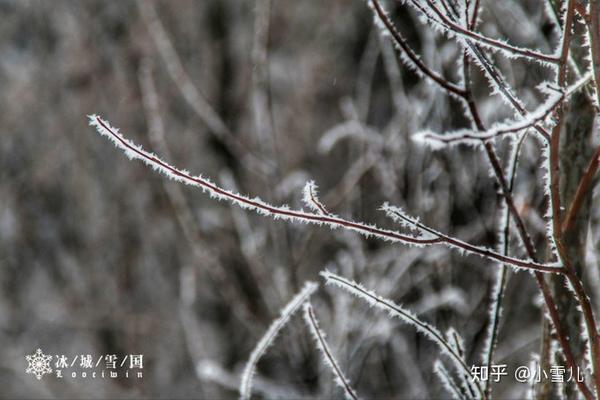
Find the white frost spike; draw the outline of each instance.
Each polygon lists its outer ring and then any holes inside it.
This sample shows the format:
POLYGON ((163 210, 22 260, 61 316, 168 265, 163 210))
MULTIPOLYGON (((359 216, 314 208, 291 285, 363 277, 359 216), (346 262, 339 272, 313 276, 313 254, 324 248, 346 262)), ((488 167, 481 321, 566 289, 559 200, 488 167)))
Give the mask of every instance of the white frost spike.
POLYGON ((303 307, 305 321, 308 326, 320 352, 323 356, 324 363, 331 369, 335 376, 335 381, 337 385, 341 387, 344 391, 345 396, 347 400, 357 400, 358 398, 355 391, 348 382, 334 357, 325 339, 325 334, 320 328, 312 307, 310 303, 306 302, 303 307))
POLYGON ((252 388, 252 380, 258 362, 268 348, 273 342, 280 331, 294 313, 299 309, 302 304, 308 300, 318 287, 318 284, 313 282, 306 282, 302 290, 283 308, 279 317, 274 321, 258 343, 252 352, 244 370, 240 387, 240 398, 245 400, 250 399, 252 388))
POLYGON ((320 201, 317 196, 317 187, 314 181, 311 180, 306 183, 303 190, 303 200, 308 207, 314 211, 320 214, 325 215, 330 215, 330 214, 325 207, 320 201))
MULTIPOLYGON (((327 284, 335 285, 364 300, 370 305, 377 307, 389 313, 390 317, 395 317, 399 318, 408 324, 416 328, 416 330, 434 342, 441 350, 452 362, 461 375, 470 376, 470 369, 465 362, 454 346, 449 343, 441 332, 429 324, 420 320, 413 314, 399 305, 388 299, 383 298, 368 290, 360 284, 346 279, 327 271, 322 271, 321 274, 325 279, 327 284)), ((479 398, 484 398, 483 390, 479 384, 474 382, 473 387, 477 391, 479 398)))

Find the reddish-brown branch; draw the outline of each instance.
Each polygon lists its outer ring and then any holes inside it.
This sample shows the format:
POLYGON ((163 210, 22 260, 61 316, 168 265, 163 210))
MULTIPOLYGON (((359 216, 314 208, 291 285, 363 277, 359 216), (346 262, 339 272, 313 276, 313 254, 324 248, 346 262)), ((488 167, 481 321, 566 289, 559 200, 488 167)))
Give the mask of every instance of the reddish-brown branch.
POLYGON ((564 268, 506 256, 489 249, 476 246, 437 232, 437 238, 424 239, 411 236, 365 224, 350 221, 337 217, 297 211, 270 205, 258 200, 254 200, 221 188, 207 180, 192 176, 171 166, 153 155, 132 144, 114 130, 103 120, 97 116, 92 116, 92 123, 99 129, 103 130, 103 134, 109 136, 118 146, 127 151, 129 155, 144 161, 149 164, 165 171, 174 177, 208 191, 214 195, 227 199, 245 207, 256 209, 263 213, 285 218, 292 219, 314 224, 327 224, 333 227, 341 227, 351 229, 366 235, 373 235, 386 239, 403 242, 410 244, 425 245, 444 243, 472 254, 476 254, 489 259, 514 266, 541 272, 563 274, 564 268))
MULTIPOLYGON (((492 145, 486 141, 485 148, 489 160, 493 168, 497 181, 500 186, 510 214, 513 218, 516 224, 519 235, 524 245, 529 256, 535 260, 535 247, 520 215, 515 206, 511 191, 504 175, 499 161, 492 145)), ((568 339, 565 333, 560 319, 560 315, 554 299, 546 281, 541 273, 534 274, 539 289, 541 292, 553 327, 554 327, 559 344, 564 355, 566 363, 571 370, 576 370, 577 364, 568 339)), ((473 99, 470 86, 469 67, 469 60, 466 54, 463 57, 463 70, 465 78, 465 90, 467 94, 466 101, 473 121, 476 127, 480 130, 484 130, 485 128, 479 115, 478 109, 473 99)), ((586 384, 577 380, 577 385, 582 394, 587 400, 594 399, 594 395, 586 384)), ((490 387, 486 386, 486 394, 489 393, 490 387)))
MULTIPOLYGON (((564 118, 563 109, 559 108, 556 113, 557 124, 553 127, 550 143, 550 172, 551 176, 550 189, 552 212, 552 224, 553 236, 559 256, 567 271, 566 278, 573 288, 578 303, 581 308, 582 313, 589 335, 590 342, 594 385, 597 393, 600 394, 600 349, 598 339, 598 333, 593 312, 589 298, 585 292, 583 285, 574 267, 569 260, 562 239, 563 232, 560 193, 560 139, 564 118)), ((563 40, 561 44, 560 63, 558 75, 558 84, 561 88, 566 86, 567 68, 572 32, 572 26, 574 18, 576 0, 568 0, 565 22, 563 29, 563 40)))
MULTIPOLYGON (((475 29, 478 17, 480 2, 480 0, 475 0, 475 2, 473 8, 473 12, 471 18, 469 22, 469 30, 473 31, 475 29)), ((468 10, 467 8, 467 12, 468 14, 468 10)))
MULTIPOLYGON (((553 326, 568 367, 572 371, 577 371, 577 364, 574 356, 571 350, 569 342, 562 326, 559 313, 549 287, 548 286, 542 274, 534 273, 536 282, 542 293, 553 326)), ((591 400, 595 398, 594 395, 585 383, 579 379, 575 379, 577 385, 586 400, 591 400)))
POLYGON ((460 97, 464 96, 464 90, 456 85, 450 82, 439 74, 427 66, 411 48, 390 20, 378 0, 371 0, 371 3, 378 17, 392 36, 396 43, 410 60, 421 72, 447 91, 460 97))
POLYGON ((579 183, 577 190, 564 218, 561 229, 564 234, 571 229, 583 202, 590 190, 593 190, 592 186, 593 180, 600 165, 600 147, 598 147, 588 165, 579 183))
MULTIPOLYGON (((560 158, 559 153, 560 141, 560 137, 564 119, 562 115, 563 105, 555 111, 555 116, 558 121, 552 130, 550 141, 550 154, 549 158, 550 166, 550 197, 552 217, 552 222, 553 238, 556 243, 560 258, 564 260, 566 253, 562 252, 562 232, 560 228, 562 215, 561 214, 560 187, 560 158)), ((570 45, 574 12, 573 4, 575 0, 569 0, 567 8, 563 30, 563 36, 560 56, 561 62, 558 73, 558 84, 562 89, 566 84, 566 75, 570 45)))
POLYGON ((590 0, 589 5, 590 11, 589 16, 590 46, 592 57, 592 66, 594 74, 595 88, 597 104, 600 106, 600 0, 590 0))
MULTIPOLYGON (((557 56, 543 54, 526 48, 521 48, 490 38, 468 29, 466 29, 459 24, 453 21, 447 16, 436 6, 434 2, 430 0, 425 0, 428 6, 437 16, 440 19, 433 22, 440 24, 452 32, 487 47, 508 52, 513 55, 517 55, 526 58, 554 64, 558 63, 560 60, 557 56)), ((411 1, 414 5, 415 0, 411 1)))

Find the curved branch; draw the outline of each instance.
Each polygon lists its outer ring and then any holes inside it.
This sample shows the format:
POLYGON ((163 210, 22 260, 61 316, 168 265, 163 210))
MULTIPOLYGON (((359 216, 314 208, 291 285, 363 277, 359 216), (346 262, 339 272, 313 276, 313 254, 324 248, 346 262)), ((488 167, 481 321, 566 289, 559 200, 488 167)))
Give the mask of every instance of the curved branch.
MULTIPOLYGON (((530 49, 518 47, 499 40, 493 39, 463 27, 449 18, 430 0, 426 0, 428 8, 434 12, 439 19, 431 18, 435 23, 440 25, 443 29, 448 31, 469 41, 472 41, 491 50, 499 51, 511 57, 520 57, 547 64, 556 64, 560 62, 560 58, 555 55, 548 55, 530 49)), ((412 0, 413 5, 416 0, 412 0)), ((421 11, 424 8, 420 7, 421 11)))
MULTIPOLYGON (((263 215, 287 220, 319 225, 326 225, 333 229, 340 227, 354 231, 366 236, 374 236, 383 240, 421 246, 444 243, 453 248, 472 254, 476 254, 488 259, 539 272, 556 273, 563 274, 564 270, 561 266, 537 263, 531 260, 526 260, 505 256, 490 249, 478 247, 438 232, 435 238, 420 238, 362 223, 350 221, 333 215, 325 215, 290 209, 286 206, 276 206, 268 204, 258 198, 253 199, 221 188, 209 180, 200 176, 192 176, 189 172, 178 169, 166 163, 153 154, 145 151, 140 146, 136 146, 98 116, 89 115, 90 125, 95 127, 98 133, 109 138, 116 146, 123 150, 130 159, 138 159, 174 180, 179 182, 198 187, 217 199, 230 201, 243 208, 252 210, 263 215)), ((424 227, 429 232, 436 232, 430 228, 424 227)))
POLYGON ((393 24, 389 18, 386 12, 381 5, 378 0, 371 0, 370 5, 377 17, 379 22, 381 22, 386 31, 390 33, 400 51, 402 51, 406 56, 412 65, 413 69, 429 78, 451 94, 461 97, 464 97, 466 93, 463 89, 443 77, 437 72, 428 67, 412 49, 393 24))

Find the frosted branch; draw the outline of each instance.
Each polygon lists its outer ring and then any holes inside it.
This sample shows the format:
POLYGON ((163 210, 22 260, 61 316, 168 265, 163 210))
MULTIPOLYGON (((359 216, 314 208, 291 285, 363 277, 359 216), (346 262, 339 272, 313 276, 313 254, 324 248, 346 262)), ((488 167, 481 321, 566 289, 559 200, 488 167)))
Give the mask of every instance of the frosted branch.
POLYGON ((333 355, 325 339, 325 334, 320 328, 312 307, 307 301, 303 307, 305 321, 310 330, 319 350, 323 356, 324 363, 330 368, 336 377, 335 381, 337 385, 341 387, 344 391, 345 396, 347 400, 357 400, 358 398, 354 390, 348 382, 333 355))
MULTIPOLYGON (((409 311, 405 309, 401 306, 370 291, 360 284, 346 279, 327 271, 322 271, 321 274, 325 279, 327 284, 338 286, 361 299, 367 302, 370 306, 374 306, 388 312, 390 317, 396 317, 415 328, 419 332, 434 342, 446 356, 450 359, 457 370, 462 373, 470 377, 470 370, 454 345, 450 344, 439 330, 427 323, 422 321, 409 311)), ((473 382, 473 386, 477 391, 480 398, 484 398, 483 390, 479 384, 473 382)))
POLYGON ((301 291, 283 308, 279 317, 275 319, 252 352, 244 370, 242 377, 240 388, 240 398, 244 400, 250 399, 252 390, 252 382, 255 372, 257 363, 275 339, 280 331, 302 304, 308 300, 318 287, 318 284, 311 282, 307 282, 301 291))
POLYGON ((490 38, 481 34, 465 28, 447 16, 436 6, 434 1, 428 0, 423 1, 426 5, 421 4, 422 0, 410 0, 409 3, 419 11, 427 16, 430 21, 433 22, 433 26, 449 37, 456 37, 458 43, 464 46, 466 42, 472 42, 490 50, 498 52, 510 58, 523 58, 535 61, 544 65, 552 65, 557 64, 560 60, 558 56, 544 54, 533 50, 512 45, 504 41, 490 38))
POLYGON ((465 396, 461 393, 460 389, 457 385, 452 378, 449 373, 443 365, 440 360, 436 360, 434 364, 434 371, 440 380, 443 386, 450 394, 454 400, 465 400, 465 396))
POLYGON ((377 0, 372 0, 369 4, 375 15, 375 21, 383 35, 390 34, 394 40, 394 43, 400 53, 401 59, 408 67, 419 75, 427 77, 451 94, 460 97, 465 97, 465 90, 450 82, 439 73, 427 66, 409 45, 396 28, 389 17, 387 12, 377 0))
POLYGON ((315 182, 311 180, 307 182, 303 190, 303 200, 307 206, 316 212, 322 215, 331 215, 320 201, 317 196, 317 188, 315 182))
POLYGON ((449 144, 464 144, 479 145, 483 141, 500 137, 509 134, 513 134, 521 132, 545 121, 548 116, 564 101, 564 95, 552 96, 552 98, 536 110, 525 117, 515 121, 511 121, 495 125, 484 131, 476 131, 472 129, 463 129, 442 134, 437 133, 427 130, 416 133, 411 137, 415 142, 422 143, 434 149, 442 148, 449 144))
POLYGON ((542 264, 529 260, 523 260, 504 256, 489 249, 480 248, 438 233, 432 238, 421 238, 363 223, 350 221, 336 216, 324 215, 297 210, 293 210, 286 206, 276 206, 269 204, 258 198, 251 198, 225 189, 217 185, 208 179, 201 176, 193 176, 187 171, 178 169, 168 164, 152 153, 147 152, 140 146, 133 144, 108 123, 96 115, 89 115, 90 125, 95 127, 99 134, 107 137, 131 159, 138 159, 169 178, 179 182, 199 188, 214 198, 228 201, 245 209, 257 212, 258 214, 288 221, 327 226, 333 229, 342 228, 354 231, 368 237, 375 237, 382 240, 420 246, 445 243, 452 247, 466 252, 480 255, 491 260, 503 262, 514 266, 541 272, 551 272, 560 273, 561 269, 554 265, 542 264))
POLYGON ((512 266, 515 268, 520 268, 543 272, 565 273, 560 265, 551 266, 546 264, 541 268, 538 267, 539 264, 533 261, 527 261, 526 265, 522 265, 523 261, 497 252, 492 249, 473 245, 435 230, 423 224, 417 220, 405 214, 402 209, 385 203, 381 208, 392 220, 406 226, 411 226, 418 230, 430 240, 436 239, 440 242, 452 248, 469 253, 479 255, 485 258, 493 259, 512 266))

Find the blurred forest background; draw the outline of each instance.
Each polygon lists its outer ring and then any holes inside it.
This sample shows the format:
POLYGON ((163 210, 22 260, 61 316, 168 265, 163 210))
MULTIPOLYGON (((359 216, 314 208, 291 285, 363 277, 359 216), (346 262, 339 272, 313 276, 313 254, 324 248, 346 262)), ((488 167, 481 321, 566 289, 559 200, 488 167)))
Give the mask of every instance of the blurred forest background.
MULTIPOLYGON (((469 360, 477 361, 488 320, 489 292, 495 271, 489 262, 435 247, 422 249, 364 239, 353 233, 269 220, 213 199, 191 188, 171 183, 138 162, 133 163, 89 127, 86 115, 97 112, 131 138, 177 166, 209 177, 226 187, 279 204, 301 208, 302 186, 312 178, 320 188, 321 201, 334 213, 350 218, 395 227, 378 209, 385 200, 398 205, 435 228, 477 244, 494 246, 499 198, 485 158, 471 147, 435 152, 415 145, 409 137, 419 129, 447 130, 467 126, 460 105, 401 65, 389 41, 379 36, 366 2, 345 0, 65 1, 0 0, 0 345, 0 398, 237 398, 238 379, 252 349, 280 309, 308 279, 323 282, 317 273, 327 267, 400 303, 443 330, 453 325, 466 339, 469 360), (39 347, 47 354, 144 354, 144 379, 37 379, 24 373, 25 357, 39 347)), ((439 350, 410 328, 336 289, 321 287, 313 304, 332 348, 358 393, 367 398, 434 398, 447 397, 431 368, 439 350)), ((260 363, 254 392, 265 398, 341 398, 301 319, 296 316, 260 363)), ((539 351, 540 313, 537 289, 528 273, 511 274, 496 361, 512 365, 528 365, 531 353, 539 351)), ((483 1, 481 31, 516 44, 551 52, 558 34, 539 1, 483 1)), ((390 2, 394 22, 429 64, 454 79, 461 50, 423 25, 412 11, 390 2)), ((544 240, 540 155, 534 141, 526 141, 514 195, 536 242, 544 240)), ((501 58, 495 60, 530 108, 543 98, 534 88, 548 74, 542 67, 501 58)), ((486 124, 512 115, 474 72, 479 104, 486 124)), ((528 387, 508 379, 493 388, 500 397, 521 397, 528 387)))

